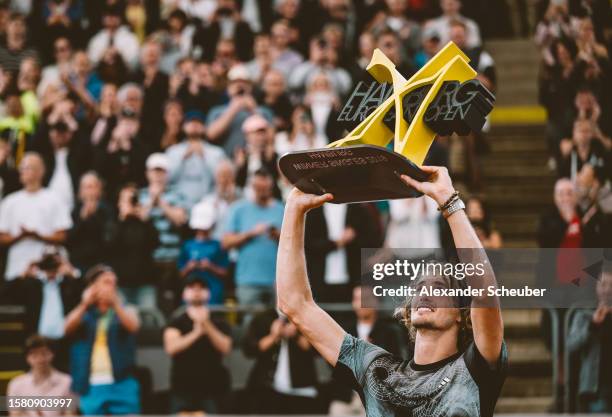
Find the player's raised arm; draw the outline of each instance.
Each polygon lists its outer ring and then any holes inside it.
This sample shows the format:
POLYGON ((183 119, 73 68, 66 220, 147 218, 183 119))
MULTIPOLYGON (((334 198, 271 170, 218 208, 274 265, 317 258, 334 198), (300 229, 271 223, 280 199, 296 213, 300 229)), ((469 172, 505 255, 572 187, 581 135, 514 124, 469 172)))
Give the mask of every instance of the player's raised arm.
POLYGON ((295 188, 291 193, 286 203, 284 218, 280 236, 277 260, 276 281, 278 304, 279 309, 298 327, 300 333, 305 336, 326 361, 335 366, 345 334, 344 330, 323 310, 314 302, 307 275, 304 248, 304 238, 305 216, 309 210, 320 206, 334 198, 329 194, 318 196, 305 194, 295 188))
MULTIPOLYGON (((475 344, 479 351, 490 365, 494 365, 499 358, 503 339, 503 324, 499 302, 496 298, 488 297, 485 292, 482 298, 472 297, 471 318, 475 344)), ((485 251, 464 210, 454 205, 443 211, 451 229, 455 245, 461 258, 462 249, 470 254, 471 262, 486 262, 484 277, 478 277, 477 288, 485 288, 497 285, 494 273, 488 261, 485 251)), ((422 166, 422 170, 431 175, 430 182, 419 182, 406 176, 401 177, 406 183, 435 200, 440 207, 449 202, 455 191, 447 169, 443 167, 432 167, 422 166)))

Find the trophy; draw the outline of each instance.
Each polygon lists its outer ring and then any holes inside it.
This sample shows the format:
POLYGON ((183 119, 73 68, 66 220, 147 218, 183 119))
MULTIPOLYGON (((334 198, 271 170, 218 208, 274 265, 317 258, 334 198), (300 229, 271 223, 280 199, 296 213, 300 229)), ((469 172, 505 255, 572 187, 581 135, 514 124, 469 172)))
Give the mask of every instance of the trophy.
MULTIPOLYGON (((419 181, 425 181, 429 178, 420 168, 436 135, 467 134, 480 131, 493 107, 495 96, 475 78, 478 73, 469 66, 469 59, 454 43, 450 42, 408 81, 399 73, 389 58, 376 48, 367 70, 379 84, 380 89, 386 85, 392 86, 392 93, 367 115, 363 112, 363 120, 344 138, 331 143, 326 148, 286 153, 279 159, 279 169, 292 184, 305 193, 318 194, 333 193, 332 203, 349 203, 418 197, 421 194, 401 181, 401 175, 407 175, 419 181)), ((369 110, 366 102, 358 110, 369 110)))

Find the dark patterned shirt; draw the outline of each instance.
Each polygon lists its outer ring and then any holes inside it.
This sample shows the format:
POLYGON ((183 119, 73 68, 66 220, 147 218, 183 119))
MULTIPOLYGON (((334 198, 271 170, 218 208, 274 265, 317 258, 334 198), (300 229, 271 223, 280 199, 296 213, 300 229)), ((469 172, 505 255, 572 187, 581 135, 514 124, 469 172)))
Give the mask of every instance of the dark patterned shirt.
POLYGON ((376 346, 347 334, 343 342, 338 361, 338 366, 346 366, 353 372, 359 387, 359 393, 365 406, 367 417, 405 416, 410 417, 491 417, 506 374, 507 360, 506 347, 503 343, 499 361, 495 367, 491 368, 473 343, 462 353, 458 353, 441 361, 426 365, 418 365, 411 361, 401 359, 376 346))

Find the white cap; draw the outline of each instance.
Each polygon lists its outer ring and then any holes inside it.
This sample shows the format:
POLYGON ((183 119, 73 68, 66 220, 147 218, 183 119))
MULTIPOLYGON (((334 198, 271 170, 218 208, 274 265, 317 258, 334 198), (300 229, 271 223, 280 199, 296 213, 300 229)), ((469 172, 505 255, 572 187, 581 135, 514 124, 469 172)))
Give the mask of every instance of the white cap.
POLYGON ((201 202, 192 207, 189 225, 191 229, 198 230, 208 230, 212 228, 217 219, 217 215, 215 207, 211 204, 206 202, 201 202))
POLYGON ((239 80, 251 82, 252 81, 251 76, 246 66, 242 64, 237 64, 230 69, 228 73, 228 79, 230 82, 239 80))
POLYGON ((163 153, 154 153, 149 156, 146 161, 146 167, 148 170, 157 169, 162 169, 168 172, 169 168, 169 161, 167 156, 163 153))

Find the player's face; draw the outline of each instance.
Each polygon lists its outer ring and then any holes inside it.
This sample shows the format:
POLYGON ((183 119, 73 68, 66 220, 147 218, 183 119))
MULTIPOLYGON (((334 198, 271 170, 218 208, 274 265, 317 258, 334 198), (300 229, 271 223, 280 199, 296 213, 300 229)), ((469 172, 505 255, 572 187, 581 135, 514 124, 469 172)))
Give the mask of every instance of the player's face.
POLYGON ((431 289, 444 289, 449 288, 449 280, 443 277, 432 276, 428 276, 422 278, 416 287, 417 289, 417 295, 412 299, 411 306, 411 323, 417 330, 423 329, 443 331, 448 330, 459 324, 460 318, 459 309, 455 307, 456 303, 455 297, 419 295, 422 288, 427 287, 431 289))

